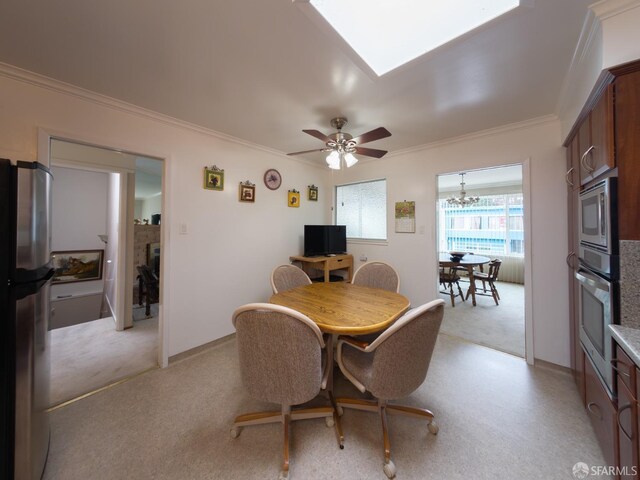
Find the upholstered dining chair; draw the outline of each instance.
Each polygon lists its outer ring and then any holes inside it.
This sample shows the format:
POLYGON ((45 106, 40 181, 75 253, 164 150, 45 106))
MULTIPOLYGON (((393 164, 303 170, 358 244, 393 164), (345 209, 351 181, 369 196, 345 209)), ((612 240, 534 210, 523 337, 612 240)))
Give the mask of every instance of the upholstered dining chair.
POLYGON ((293 265, 284 264, 277 267, 272 271, 271 278, 271 285, 274 294, 294 288, 299 286, 311 284, 312 282, 306 273, 301 269, 293 265))
POLYGON ((439 273, 439 283, 445 289, 439 292, 450 296, 452 307, 455 307, 455 297, 459 296, 465 302, 465 297, 459 283, 461 279, 456 268, 457 267, 441 267, 439 273), (458 292, 457 295, 454 290, 454 284, 457 288, 458 292))
MULTIPOLYGON (((496 304, 499 305, 500 296, 494 282, 497 281, 500 268, 502 261, 499 259, 490 260, 488 272, 476 272, 474 275, 474 281, 482 281, 483 292, 481 294, 476 287, 475 295, 479 295, 492 296, 496 304), (487 283, 489 286, 489 293, 487 293, 487 283)), ((470 293, 471 292, 467 292, 467 299, 470 293)))
POLYGON ((337 360, 339 367, 348 380, 363 393, 368 391, 375 397, 375 401, 362 399, 336 398, 338 414, 342 415, 344 408, 378 412, 382 421, 384 452, 383 470, 390 479, 395 477, 396 469, 391 457, 387 418, 387 413, 403 415, 426 419, 429 432, 438 434, 438 427, 434 421, 434 414, 429 410, 407 406, 391 405, 388 401, 406 397, 422 385, 426 376, 444 313, 444 300, 438 299, 411 310, 404 315, 369 345, 352 337, 340 337, 337 346, 337 360))
POLYGON ((400 280, 399 275, 393 267, 386 263, 378 261, 372 261, 364 264, 355 271, 351 283, 357 285, 366 286, 374 288, 378 288, 398 293, 400 288, 400 280))
POLYGON ((240 307, 233 314, 242 381, 249 394, 258 400, 280 404, 280 411, 250 413, 236 416, 230 433, 233 438, 237 438, 243 426, 271 423, 283 423, 284 458, 279 479, 288 479, 289 465, 289 433, 291 421, 324 417, 327 426, 333 426, 333 408, 329 406, 292 410, 292 406, 308 402, 317 396, 326 380, 322 364, 323 360, 321 352, 324 345, 323 337, 317 325, 308 317, 292 309, 272 304, 256 303, 240 307))

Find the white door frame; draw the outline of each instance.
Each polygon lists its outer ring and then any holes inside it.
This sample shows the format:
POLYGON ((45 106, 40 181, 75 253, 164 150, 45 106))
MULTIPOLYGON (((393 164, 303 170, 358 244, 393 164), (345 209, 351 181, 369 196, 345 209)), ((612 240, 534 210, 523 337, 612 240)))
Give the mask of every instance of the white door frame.
MULTIPOLYGON (((154 154, 144 153, 98 140, 64 132, 59 132, 49 128, 38 128, 38 161, 42 164, 48 166, 50 162, 51 146, 51 140, 58 140, 100 148, 113 151, 157 159, 163 161, 162 190, 163 194, 161 210, 162 223, 168 225, 170 205, 169 156, 154 154)), ((160 275, 161 279, 159 293, 159 310, 157 359, 159 366, 164 367, 168 366, 169 351, 168 344, 168 327, 169 321, 168 310, 170 283, 167 267, 170 259, 169 238, 169 228, 161 228, 160 275)), ((127 288, 132 291, 133 281, 127 274, 128 257, 126 253, 127 243, 127 234, 134 222, 128 222, 127 228, 119 230, 121 253, 124 249, 125 255, 119 255, 118 279, 117 283, 122 295, 117 296, 123 300, 128 297, 125 294, 127 288)), ((91 169, 121 173, 124 180, 120 186, 120 192, 126 199, 127 191, 127 174, 132 172, 126 169, 119 169, 113 166, 105 166, 101 169, 98 164, 87 164, 81 165, 74 162, 55 162, 59 166, 91 169)), ((123 205, 121 200, 121 218, 127 218, 127 211, 122 211, 123 205)))
MULTIPOLYGON (((530 158, 527 158, 520 162, 495 164, 495 165, 474 166, 463 170, 458 170, 451 172, 447 172, 437 173, 435 179, 435 190, 437 196, 438 188, 438 177, 442 175, 454 174, 463 171, 468 172, 476 170, 483 170, 518 165, 522 167, 522 182, 524 209, 524 241, 525 245, 524 266, 524 283, 525 299, 524 303, 525 325, 525 359, 528 365, 534 365, 533 311, 532 292, 531 230, 531 200, 530 177, 530 158)), ((436 213, 437 235, 439 235, 439 213, 436 201, 436 213)), ((435 249, 436 251, 436 260, 438 257, 438 239, 436 235, 435 249)), ((436 296, 438 295, 439 287, 438 281, 436 284, 436 296)))

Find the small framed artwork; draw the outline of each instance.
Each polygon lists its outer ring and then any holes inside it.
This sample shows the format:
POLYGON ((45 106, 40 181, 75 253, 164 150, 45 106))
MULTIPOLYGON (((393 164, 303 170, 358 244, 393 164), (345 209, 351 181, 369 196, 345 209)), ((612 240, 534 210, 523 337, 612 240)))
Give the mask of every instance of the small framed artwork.
POLYGON ((309 186, 308 187, 308 200, 311 201, 318 201, 318 187, 317 187, 313 184, 309 186))
POLYGON ((52 252, 52 261, 54 270, 54 274, 52 278, 52 284, 70 283, 77 282, 98 280, 102 279, 103 271, 103 260, 104 250, 84 250, 62 251, 52 252))
POLYGON ((252 203, 255 202, 255 185, 248 180, 244 182, 240 182, 239 189, 239 201, 252 203))
POLYGON ((218 166, 213 165, 213 166, 204 168, 204 187, 205 189, 222 191, 224 188, 224 170, 217 167, 218 166))
POLYGON ((298 208, 300 205, 300 192, 294 189, 288 191, 288 205, 289 207, 298 208))

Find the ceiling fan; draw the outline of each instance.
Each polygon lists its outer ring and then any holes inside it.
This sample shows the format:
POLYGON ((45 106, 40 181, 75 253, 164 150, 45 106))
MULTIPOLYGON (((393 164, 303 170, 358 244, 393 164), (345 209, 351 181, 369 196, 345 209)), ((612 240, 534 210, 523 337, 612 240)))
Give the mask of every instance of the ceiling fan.
POLYGON ((341 131, 343 127, 348 123, 346 117, 336 117, 330 121, 331 126, 337 129, 337 132, 327 135, 317 130, 301 130, 308 134, 325 142, 326 147, 319 149, 300 151, 287 154, 288 155, 296 155, 315 152, 330 152, 326 159, 329 168, 334 169, 340 169, 343 160, 347 167, 353 166, 359 160, 353 155, 355 154, 379 158, 383 157, 388 151, 362 147, 359 145, 391 136, 391 134, 386 128, 382 127, 377 128, 354 138, 349 134, 341 131))

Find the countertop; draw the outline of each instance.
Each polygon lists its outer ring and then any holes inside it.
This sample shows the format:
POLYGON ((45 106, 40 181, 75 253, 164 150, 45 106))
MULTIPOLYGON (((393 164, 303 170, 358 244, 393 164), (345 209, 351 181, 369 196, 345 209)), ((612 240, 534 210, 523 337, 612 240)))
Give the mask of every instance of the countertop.
POLYGON ((612 336, 616 341, 636 364, 640 368, 640 329, 618 325, 610 325, 609 328, 612 334, 612 336))

